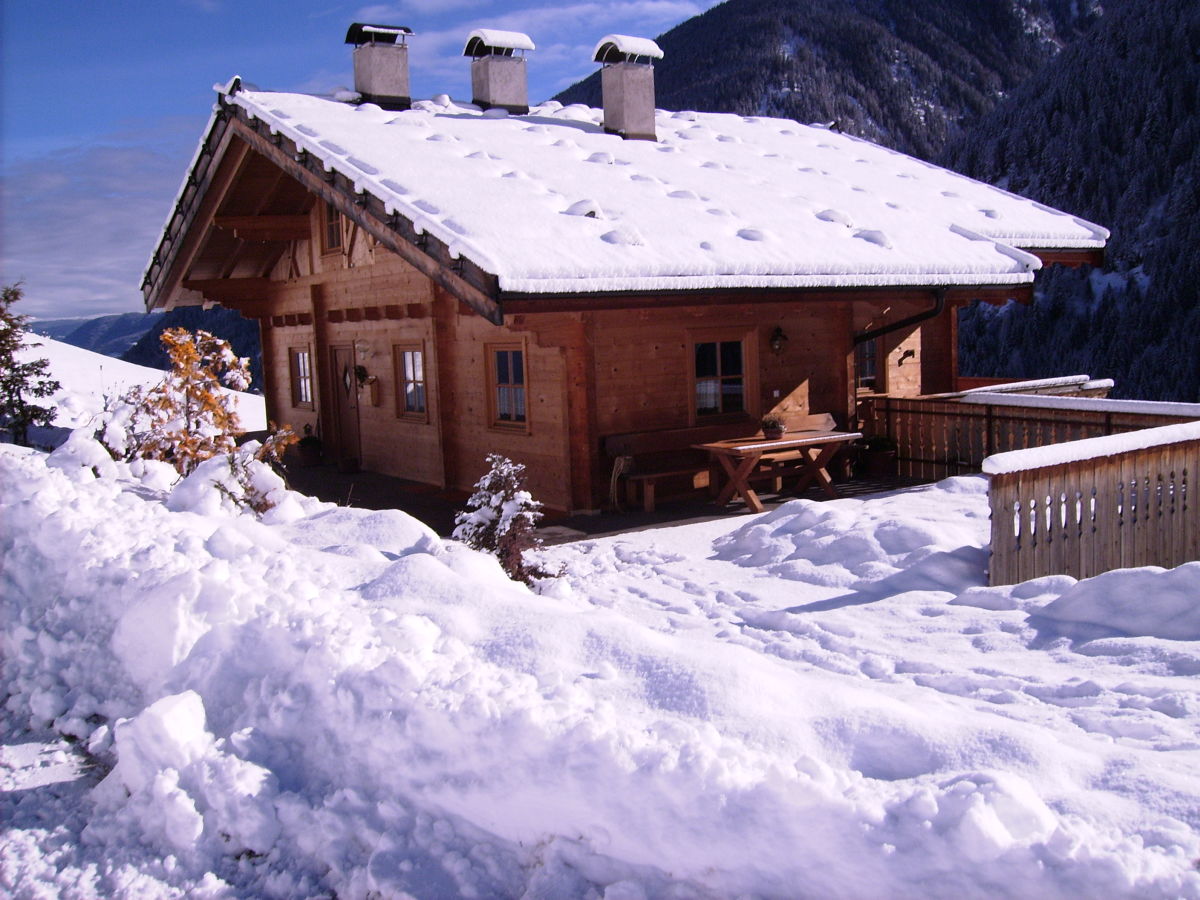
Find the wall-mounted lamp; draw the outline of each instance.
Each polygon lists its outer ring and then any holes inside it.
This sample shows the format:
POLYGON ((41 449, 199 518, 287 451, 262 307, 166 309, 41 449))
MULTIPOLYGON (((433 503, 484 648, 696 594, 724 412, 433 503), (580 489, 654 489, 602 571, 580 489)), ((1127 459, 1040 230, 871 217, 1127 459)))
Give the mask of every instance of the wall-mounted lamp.
POLYGON ((777 355, 781 355, 788 340, 788 338, 780 326, 776 326, 769 337, 768 342, 770 348, 773 353, 777 355))
POLYGON ((910 348, 904 351, 899 358, 897 365, 902 365, 906 360, 916 357, 916 352, 914 349, 910 348))

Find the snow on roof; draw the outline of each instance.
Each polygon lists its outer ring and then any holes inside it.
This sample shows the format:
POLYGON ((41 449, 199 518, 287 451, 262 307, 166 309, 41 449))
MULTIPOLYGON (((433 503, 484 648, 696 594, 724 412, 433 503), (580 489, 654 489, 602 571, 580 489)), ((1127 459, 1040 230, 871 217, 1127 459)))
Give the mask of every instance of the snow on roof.
POLYGON ((481 28, 471 32, 464 48, 464 55, 471 56, 484 55, 485 48, 495 48, 530 51, 536 49, 533 40, 527 35, 520 32, 481 28))
POLYGON ((689 112, 656 112, 657 142, 625 141, 604 132, 602 110, 550 101, 519 117, 454 102, 444 95, 400 113, 300 94, 241 89, 224 98, 287 137, 398 213, 498 278, 501 290, 520 294, 748 287, 909 286, 1027 284, 1041 263, 1019 247, 1101 247, 1108 232, 1097 226, 869 142, 789 120, 689 112))

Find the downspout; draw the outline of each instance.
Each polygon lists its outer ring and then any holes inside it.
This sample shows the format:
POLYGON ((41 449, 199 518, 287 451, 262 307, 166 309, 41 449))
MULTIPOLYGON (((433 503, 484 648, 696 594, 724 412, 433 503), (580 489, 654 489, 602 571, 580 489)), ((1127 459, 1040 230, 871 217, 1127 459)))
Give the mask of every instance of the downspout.
POLYGON ((855 347, 859 345, 896 331, 912 326, 937 317, 944 311, 946 303, 946 290, 943 286, 935 289, 935 299, 932 307, 896 322, 862 332, 854 336, 853 343, 855 347))

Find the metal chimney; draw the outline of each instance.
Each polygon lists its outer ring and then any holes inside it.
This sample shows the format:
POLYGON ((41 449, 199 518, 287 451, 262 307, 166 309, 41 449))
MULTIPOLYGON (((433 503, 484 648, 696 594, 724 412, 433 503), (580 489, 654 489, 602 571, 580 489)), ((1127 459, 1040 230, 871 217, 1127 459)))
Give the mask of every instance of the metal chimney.
POLYGON ((663 52, 653 40, 623 35, 606 35, 597 45, 594 52, 594 61, 604 64, 601 74, 605 130, 626 139, 657 140, 655 128, 655 95, 652 60, 663 58, 663 52))
POLYGON ((388 110, 404 110, 411 107, 407 46, 404 40, 413 33, 408 27, 353 23, 347 31, 345 42, 356 46, 353 52, 354 70, 354 88, 361 96, 363 102, 370 102, 388 110))
POLYGON ((469 36, 463 52, 464 56, 472 57, 471 72, 473 102, 485 109, 501 108, 515 114, 524 114, 529 112, 525 51, 535 50, 534 42, 523 33, 490 29, 475 29, 469 36))

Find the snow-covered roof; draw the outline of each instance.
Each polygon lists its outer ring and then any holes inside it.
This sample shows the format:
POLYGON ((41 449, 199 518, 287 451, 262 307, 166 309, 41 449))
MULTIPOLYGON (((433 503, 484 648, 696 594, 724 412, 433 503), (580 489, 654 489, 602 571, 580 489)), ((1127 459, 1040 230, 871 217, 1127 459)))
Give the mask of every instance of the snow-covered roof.
POLYGON ((1108 232, 1096 225, 860 139, 788 120, 690 112, 656 112, 657 142, 624 140, 604 132, 602 110, 550 101, 519 117, 437 97, 400 113, 308 95, 230 88, 224 99, 257 119, 382 201, 389 214, 398 214, 497 278, 501 292, 533 294, 740 288, 990 285, 1028 283, 1040 261, 1021 247, 1102 248, 1108 232))

